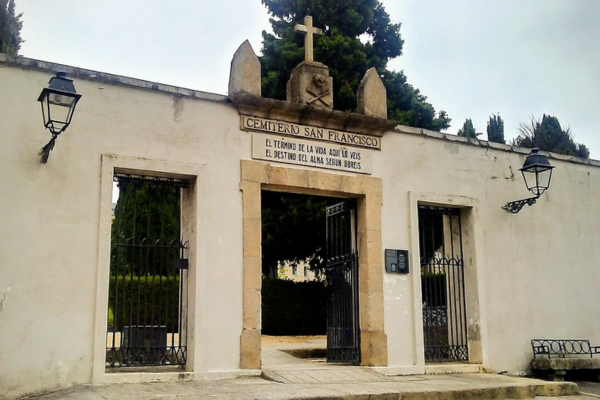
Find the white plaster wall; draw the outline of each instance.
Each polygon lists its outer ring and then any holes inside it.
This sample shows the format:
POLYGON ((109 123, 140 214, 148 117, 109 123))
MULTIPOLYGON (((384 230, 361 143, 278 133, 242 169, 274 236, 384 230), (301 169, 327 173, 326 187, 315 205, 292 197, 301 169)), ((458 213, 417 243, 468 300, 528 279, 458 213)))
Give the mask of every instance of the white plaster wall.
MULTIPOLYGON (((418 228, 411 226, 409 192, 420 193, 443 204, 462 197, 470 199, 473 206, 470 218, 473 225, 470 240, 471 254, 465 265, 476 270, 477 287, 467 287, 467 291, 478 291, 484 367, 494 371, 523 372, 531 359, 530 339, 539 337, 560 338, 586 338, 600 344, 600 267, 600 245, 597 238, 600 233, 600 168, 551 159, 555 168, 550 190, 532 207, 526 206, 518 215, 512 215, 500 208, 509 201, 530 197, 518 170, 523 164, 525 154, 488 149, 415 135, 387 133, 382 142, 382 157, 374 157, 374 174, 383 178, 384 200, 382 218, 383 248, 411 249, 413 261, 419 244, 410 233, 418 228)), ((416 346, 420 332, 414 328, 421 316, 414 313, 419 308, 420 294, 415 290, 417 281, 410 277, 384 274, 385 314, 390 366, 405 367, 407 371, 420 371, 418 356, 422 349, 416 346)), ((410 274, 419 274, 419 265, 413 262, 410 274)))
POLYGON ((51 137, 43 127, 37 96, 53 74, 0 65, 0 172, 0 324, 0 396, 11 396, 91 381, 96 306, 98 255, 100 210, 101 155, 106 154, 151 160, 203 165, 203 174, 198 207, 201 211, 198 235, 203 250, 197 270, 197 308, 195 334, 200 342, 193 367, 195 373, 238 370, 239 362, 239 337, 242 327, 242 217, 241 195, 239 191, 240 159, 250 154, 250 136, 240 132, 238 112, 230 105, 121 86, 75 79, 76 90, 84 96, 77 107, 72 125, 58 139, 47 164, 41 164, 37 153, 51 137))
MULTIPOLYGON (((9 396, 93 381, 94 331, 106 329, 94 325, 96 311, 106 306, 97 302, 99 248, 101 223, 108 224, 108 218, 100 220, 101 208, 111 206, 100 202, 102 154, 116 155, 118 159, 143 159, 142 165, 197 165, 202 170, 197 199, 198 252, 195 330, 194 373, 237 370, 239 362, 239 337, 242 327, 242 207, 239 189, 240 159, 251 158, 251 134, 240 131, 238 112, 223 100, 216 102, 75 78, 76 90, 83 95, 71 126, 58 140, 47 164, 40 164, 38 152, 51 136, 43 129, 37 96, 53 74, 0 64, 0 296, 0 395, 9 396)), ((407 133, 389 132, 382 139, 382 152, 373 151, 373 176, 383 178, 382 247, 411 250, 411 273, 407 276, 384 274, 385 329, 388 336, 389 365, 411 373, 423 373, 422 344, 419 329, 420 314, 419 267, 414 261, 418 250, 415 234, 416 199, 469 206, 469 268, 474 271, 476 292, 484 367, 493 370, 523 371, 530 358, 529 339, 536 337, 587 338, 600 345, 600 278, 598 237, 600 222, 600 168, 551 159, 556 166, 551 189, 537 204, 514 216, 499 208, 507 202, 528 196, 518 170, 526 155, 407 133)))

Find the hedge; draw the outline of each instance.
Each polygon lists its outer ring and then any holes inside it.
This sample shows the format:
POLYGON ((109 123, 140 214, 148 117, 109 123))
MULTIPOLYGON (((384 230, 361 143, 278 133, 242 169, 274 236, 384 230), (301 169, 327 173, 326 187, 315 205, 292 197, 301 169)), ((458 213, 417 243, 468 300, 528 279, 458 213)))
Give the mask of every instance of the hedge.
POLYGON ((109 325, 114 324, 115 330, 120 331, 124 325, 161 325, 166 326, 169 332, 177 332, 179 316, 179 276, 166 277, 162 276, 136 276, 116 277, 112 276, 110 280, 109 295, 109 325), (118 292, 117 306, 115 310, 115 297, 118 292), (138 295, 143 305, 141 308, 138 300, 138 295))
POLYGON ((435 307, 446 306, 447 301, 446 288, 447 283, 445 274, 422 274, 421 277, 422 297, 422 301, 430 307, 435 307))
POLYGON ((323 282, 310 281, 306 282, 296 282, 287 280, 264 278, 262 284, 262 334, 280 336, 287 335, 319 335, 326 334, 326 289, 323 282))

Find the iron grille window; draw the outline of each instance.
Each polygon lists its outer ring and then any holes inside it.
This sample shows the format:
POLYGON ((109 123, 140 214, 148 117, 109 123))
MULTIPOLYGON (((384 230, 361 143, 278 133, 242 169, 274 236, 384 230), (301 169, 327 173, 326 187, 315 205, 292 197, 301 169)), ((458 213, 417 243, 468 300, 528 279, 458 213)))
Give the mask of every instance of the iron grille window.
POLYGON ((189 182, 171 178, 152 177, 127 174, 116 174, 114 179, 119 189, 119 198, 116 205, 111 230, 111 250, 107 334, 106 368, 178 365, 185 365, 187 356, 187 301, 185 293, 185 282, 187 275, 186 242, 181 239, 180 218, 180 189, 189 187, 189 182))
POLYGON ((461 216, 461 209, 426 206, 419 206, 419 229, 421 265, 421 282, 425 355, 425 362, 468 361, 468 344, 466 324, 466 311, 461 216))

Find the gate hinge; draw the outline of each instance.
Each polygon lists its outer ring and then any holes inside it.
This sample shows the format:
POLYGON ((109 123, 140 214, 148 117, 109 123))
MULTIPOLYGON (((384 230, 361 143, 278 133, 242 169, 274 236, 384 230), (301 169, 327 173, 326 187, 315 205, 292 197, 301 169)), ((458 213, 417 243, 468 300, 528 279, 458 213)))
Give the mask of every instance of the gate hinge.
POLYGON ((189 264, 188 259, 187 259, 180 258, 175 260, 175 269, 178 270, 188 270, 189 264))

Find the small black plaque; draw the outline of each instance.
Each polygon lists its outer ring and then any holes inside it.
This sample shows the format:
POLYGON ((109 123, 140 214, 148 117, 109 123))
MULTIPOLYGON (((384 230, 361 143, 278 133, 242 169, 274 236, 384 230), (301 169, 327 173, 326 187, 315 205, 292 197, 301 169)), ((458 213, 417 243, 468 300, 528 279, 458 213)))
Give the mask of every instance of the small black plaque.
POLYGON ((403 250, 385 249, 385 256, 386 272, 390 273, 394 273, 405 274, 409 273, 409 267, 408 250, 403 250))
POLYGON ((189 265, 188 260, 189 259, 185 259, 179 258, 175 260, 175 269, 178 270, 187 270, 189 265))

